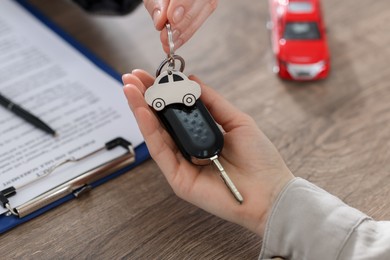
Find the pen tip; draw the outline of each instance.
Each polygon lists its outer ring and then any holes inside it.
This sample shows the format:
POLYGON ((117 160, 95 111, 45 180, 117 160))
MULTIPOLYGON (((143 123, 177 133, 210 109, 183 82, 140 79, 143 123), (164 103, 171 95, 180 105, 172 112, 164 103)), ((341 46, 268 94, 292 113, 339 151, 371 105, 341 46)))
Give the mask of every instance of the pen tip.
POLYGON ((55 136, 55 138, 59 136, 57 132, 53 132, 52 134, 54 138, 55 136))

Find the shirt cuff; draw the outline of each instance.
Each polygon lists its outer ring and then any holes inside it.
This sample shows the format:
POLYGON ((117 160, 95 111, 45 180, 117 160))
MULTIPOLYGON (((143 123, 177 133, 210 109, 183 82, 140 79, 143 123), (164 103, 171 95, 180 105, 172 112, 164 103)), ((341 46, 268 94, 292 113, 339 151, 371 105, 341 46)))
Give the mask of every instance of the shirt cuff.
POLYGON ((273 258, 277 256, 290 259, 337 259, 347 240, 353 231, 363 220, 368 218, 365 214, 345 204, 341 200, 302 178, 295 178, 287 184, 279 195, 274 204, 267 222, 261 251, 259 259, 273 258))

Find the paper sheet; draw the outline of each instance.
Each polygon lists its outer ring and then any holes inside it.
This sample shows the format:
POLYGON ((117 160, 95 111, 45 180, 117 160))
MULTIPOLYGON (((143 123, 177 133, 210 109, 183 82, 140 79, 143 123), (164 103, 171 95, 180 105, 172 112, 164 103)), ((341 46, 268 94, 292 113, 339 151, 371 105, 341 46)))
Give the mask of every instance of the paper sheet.
MULTIPOLYGON (((120 83, 105 73, 15 2, 10 0, 0 0, 0 93, 39 117, 57 131, 59 136, 55 138, 32 126, 4 108, 0 106, 0 190, 10 186, 23 185, 35 179, 51 166, 71 156, 80 157, 101 147, 107 142, 117 137, 122 137, 130 141, 136 146, 143 142, 139 129, 125 99, 120 83)), ((60 184, 92 168, 123 154, 126 150, 119 148, 113 151, 102 153, 85 161, 65 166, 52 174, 20 190, 17 195, 9 199, 12 206, 15 207, 60 184)), ((5 213, 4 209, 0 206, 0 214, 5 213)))

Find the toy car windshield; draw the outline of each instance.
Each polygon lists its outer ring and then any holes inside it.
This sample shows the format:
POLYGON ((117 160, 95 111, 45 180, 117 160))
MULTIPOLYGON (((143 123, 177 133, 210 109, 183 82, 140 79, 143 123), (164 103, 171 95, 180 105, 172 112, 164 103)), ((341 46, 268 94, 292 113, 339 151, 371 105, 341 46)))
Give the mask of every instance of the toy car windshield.
POLYGON ((312 40, 321 39, 320 34, 317 23, 313 22, 287 22, 284 33, 284 39, 289 40, 312 40))

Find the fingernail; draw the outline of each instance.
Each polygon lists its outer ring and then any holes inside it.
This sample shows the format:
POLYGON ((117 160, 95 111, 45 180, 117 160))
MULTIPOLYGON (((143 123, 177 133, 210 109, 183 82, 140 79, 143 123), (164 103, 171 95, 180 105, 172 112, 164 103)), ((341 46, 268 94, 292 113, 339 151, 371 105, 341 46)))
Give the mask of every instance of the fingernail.
POLYGON ((130 74, 128 73, 124 74, 122 76, 122 81, 124 84, 124 79, 130 74))
POLYGON ((182 46, 183 42, 183 40, 181 39, 177 39, 179 40, 174 41, 175 50, 179 49, 178 48, 182 46))
POLYGON ((175 29, 172 34, 172 39, 174 42, 178 39, 180 35, 180 31, 176 29, 175 29))
POLYGON ((159 9, 155 9, 157 10, 154 10, 153 14, 153 18, 154 26, 157 27, 159 21, 161 16, 161 10, 159 9))
POLYGON ((179 23, 182 19, 184 15, 184 7, 180 6, 176 8, 173 15, 173 22, 175 23, 179 23))

